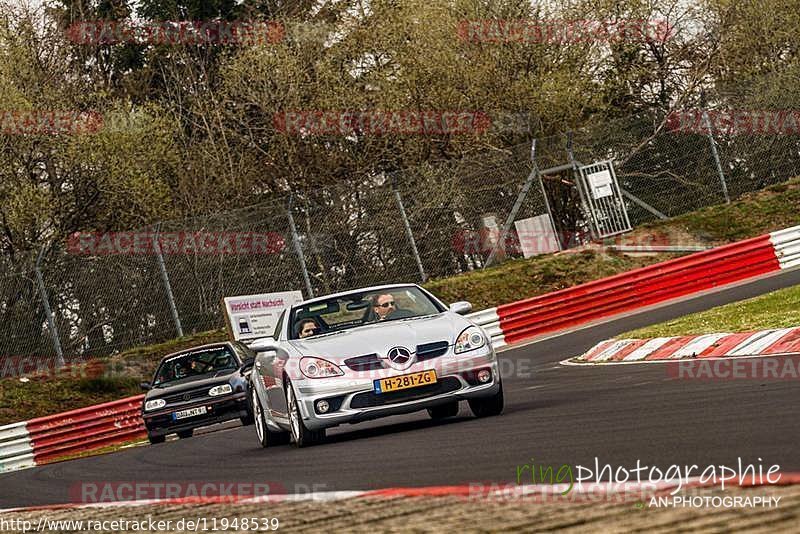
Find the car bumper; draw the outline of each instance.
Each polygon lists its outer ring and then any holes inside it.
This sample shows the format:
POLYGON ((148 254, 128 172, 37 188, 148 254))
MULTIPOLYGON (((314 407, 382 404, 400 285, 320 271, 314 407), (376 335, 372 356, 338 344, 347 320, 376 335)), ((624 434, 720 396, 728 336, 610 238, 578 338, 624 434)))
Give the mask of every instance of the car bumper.
POLYGON ((150 436, 162 436, 181 431, 188 430, 241 418, 249 415, 249 407, 246 393, 238 393, 222 399, 206 400, 171 407, 154 412, 143 414, 145 426, 150 436), (175 420, 171 417, 174 412, 198 407, 205 406, 208 410, 206 414, 179 420, 175 420))
POLYGON ((359 378, 339 377, 320 382, 308 380, 296 385, 301 415, 307 428, 314 430, 336 426, 345 423, 355 423, 388 416, 414 412, 452 402, 495 395, 500 389, 500 376, 496 357, 492 348, 488 347, 473 354, 456 356, 450 353, 431 361, 418 364, 398 374, 408 374, 430 369, 436 369, 437 384, 407 389, 396 392, 379 394, 374 391, 374 377, 359 378), (486 383, 477 383, 476 372, 482 369, 491 369, 491 380, 486 383), (322 399, 328 400, 331 407, 328 413, 320 414, 315 409, 315 403, 322 399))

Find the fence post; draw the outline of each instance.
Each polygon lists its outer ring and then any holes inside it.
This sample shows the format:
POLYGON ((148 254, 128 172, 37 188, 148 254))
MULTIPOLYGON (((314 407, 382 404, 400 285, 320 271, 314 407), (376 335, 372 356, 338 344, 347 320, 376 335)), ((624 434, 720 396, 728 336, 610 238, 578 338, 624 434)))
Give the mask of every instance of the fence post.
POLYGON ((156 254, 157 261, 167 297, 170 309, 176 329, 178 337, 183 337, 184 334, 178 312, 167 271, 159 241, 160 227, 158 227, 153 237, 153 247, 156 254))
POLYGON ((578 166, 581 164, 575 158, 573 150, 573 131, 567 132, 567 142, 566 149, 573 174, 573 178, 578 191, 584 218, 589 218, 588 224, 591 237, 596 239, 595 225, 590 221, 594 221, 595 213, 591 210, 584 194, 582 180, 578 166))
POLYGON ((59 368, 63 367, 65 363, 63 352, 57 327, 49 302, 40 267, 45 248, 43 246, 40 250, 35 266, 35 274, 39 292, 42 302, 55 351, 57 359, 56 363, 59 368))
POLYGON ((290 194, 286 211, 287 213, 293 244, 300 264, 309 298, 314 298, 314 294, 303 253, 292 212, 293 197, 290 194))
POLYGON ((410 224, 403 204, 401 195, 397 186, 396 180, 394 180, 394 184, 393 190, 396 202, 402 218, 406 235, 410 245, 421 279, 422 284, 428 280, 418 251, 410 224))
POLYGON ((713 135, 712 126, 707 112, 704 108, 702 115, 703 121, 708 133, 707 134, 710 144, 719 178, 721 182, 722 188, 726 203, 730 204, 731 201, 729 195, 726 180, 723 171, 720 158, 718 152, 715 139, 713 135))
MULTIPOLYGON (((534 180, 538 174, 538 168, 534 160, 533 168, 529 174, 504 224, 497 242, 490 253, 484 264, 483 268, 489 267, 493 262, 501 246, 505 246, 505 240, 510 228, 530 189, 534 180)), ((531 154, 532 158, 535 153, 536 140, 534 139, 532 142, 531 154)))

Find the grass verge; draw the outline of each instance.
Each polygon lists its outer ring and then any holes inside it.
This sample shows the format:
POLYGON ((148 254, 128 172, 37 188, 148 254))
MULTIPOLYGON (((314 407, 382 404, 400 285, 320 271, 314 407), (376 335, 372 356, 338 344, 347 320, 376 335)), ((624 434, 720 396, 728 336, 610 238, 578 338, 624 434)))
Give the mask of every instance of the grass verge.
POLYGON ((733 333, 800 326, 800 284, 742 301, 732 303, 682 317, 669 321, 620 334, 617 338, 648 338, 687 335, 696 335, 726 332, 733 333))

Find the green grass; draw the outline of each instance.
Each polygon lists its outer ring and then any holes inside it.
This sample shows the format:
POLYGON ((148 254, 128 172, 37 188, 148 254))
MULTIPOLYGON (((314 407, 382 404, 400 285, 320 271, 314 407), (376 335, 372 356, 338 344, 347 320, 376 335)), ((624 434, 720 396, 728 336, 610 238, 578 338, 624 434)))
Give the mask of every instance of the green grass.
POLYGON ((800 224, 800 177, 787 182, 771 186, 763 190, 747 194, 728 205, 723 204, 705 208, 676 217, 672 219, 643 225, 641 229, 653 229, 677 227, 687 231, 698 239, 711 243, 721 243, 732 242, 793 226, 800 224))
POLYGON ((669 321, 620 334, 617 338, 650 338, 666 336, 693 335, 728 332, 732 333, 800 326, 800 284, 746 300, 732 303, 682 317, 669 321))
MULTIPOLYGON (((425 286, 446 302, 469 300, 477 310, 554 291, 669 259, 668 255, 631 257, 598 249, 568 252, 508 261, 492 268, 428 282, 425 286)), ((125 351, 106 360, 107 370, 102 377, 72 377, 33 378, 25 384, 16 379, 0 380, 0 425, 109 401, 139 393, 138 382, 150 378, 156 364, 165 354, 197 345, 226 339, 225 331, 220 329, 125 351)), ((646 241, 654 236, 687 244, 721 244, 800 224, 800 178, 743 197, 729 205, 713 206, 668 220, 645 224, 625 236, 625 242, 646 241)), ((761 304, 739 304, 751 306, 734 321, 735 314, 722 313, 727 319, 711 317, 644 329, 660 336, 665 332, 698 333, 799 324, 797 297, 787 297, 787 301, 781 312, 759 322, 761 304)))

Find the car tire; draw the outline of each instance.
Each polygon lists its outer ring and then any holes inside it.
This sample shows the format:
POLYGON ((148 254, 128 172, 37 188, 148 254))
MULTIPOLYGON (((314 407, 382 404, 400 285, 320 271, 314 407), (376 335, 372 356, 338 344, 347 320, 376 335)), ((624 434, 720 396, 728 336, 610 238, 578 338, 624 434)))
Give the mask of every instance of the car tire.
POLYGON ((258 441, 262 448, 266 448, 271 446, 288 444, 290 440, 290 434, 287 432, 276 432, 269 429, 266 422, 266 417, 255 389, 251 386, 251 400, 253 407, 253 417, 256 428, 256 433, 258 441))
POLYGON ((165 440, 166 436, 160 435, 152 435, 148 434, 148 439, 151 444, 160 444, 165 442, 165 440))
POLYGON ((241 417, 240 416, 240 420, 243 426, 248 426, 254 424, 255 420, 254 414, 250 411, 247 416, 241 417))
POLYGON ((313 431, 308 429, 303 422, 298 403, 291 383, 287 378, 286 383, 286 394, 287 404, 290 420, 291 433, 295 443, 298 448, 302 448, 318 444, 323 441, 326 435, 325 429, 313 431))
POLYGON ((500 388, 497 393, 489 397, 471 399, 467 400, 471 410, 475 416, 479 418, 484 417, 495 416, 502 413, 504 406, 504 400, 502 383, 499 383, 500 388))
POLYGON ((446 404, 439 406, 432 407, 427 409, 429 415, 432 419, 437 420, 455 416, 458 414, 459 408, 459 404, 457 401, 446 404))
POLYGON ((187 439, 192 437, 193 435, 193 429, 187 429, 189 430, 185 430, 177 432, 177 436, 181 439, 187 439))

